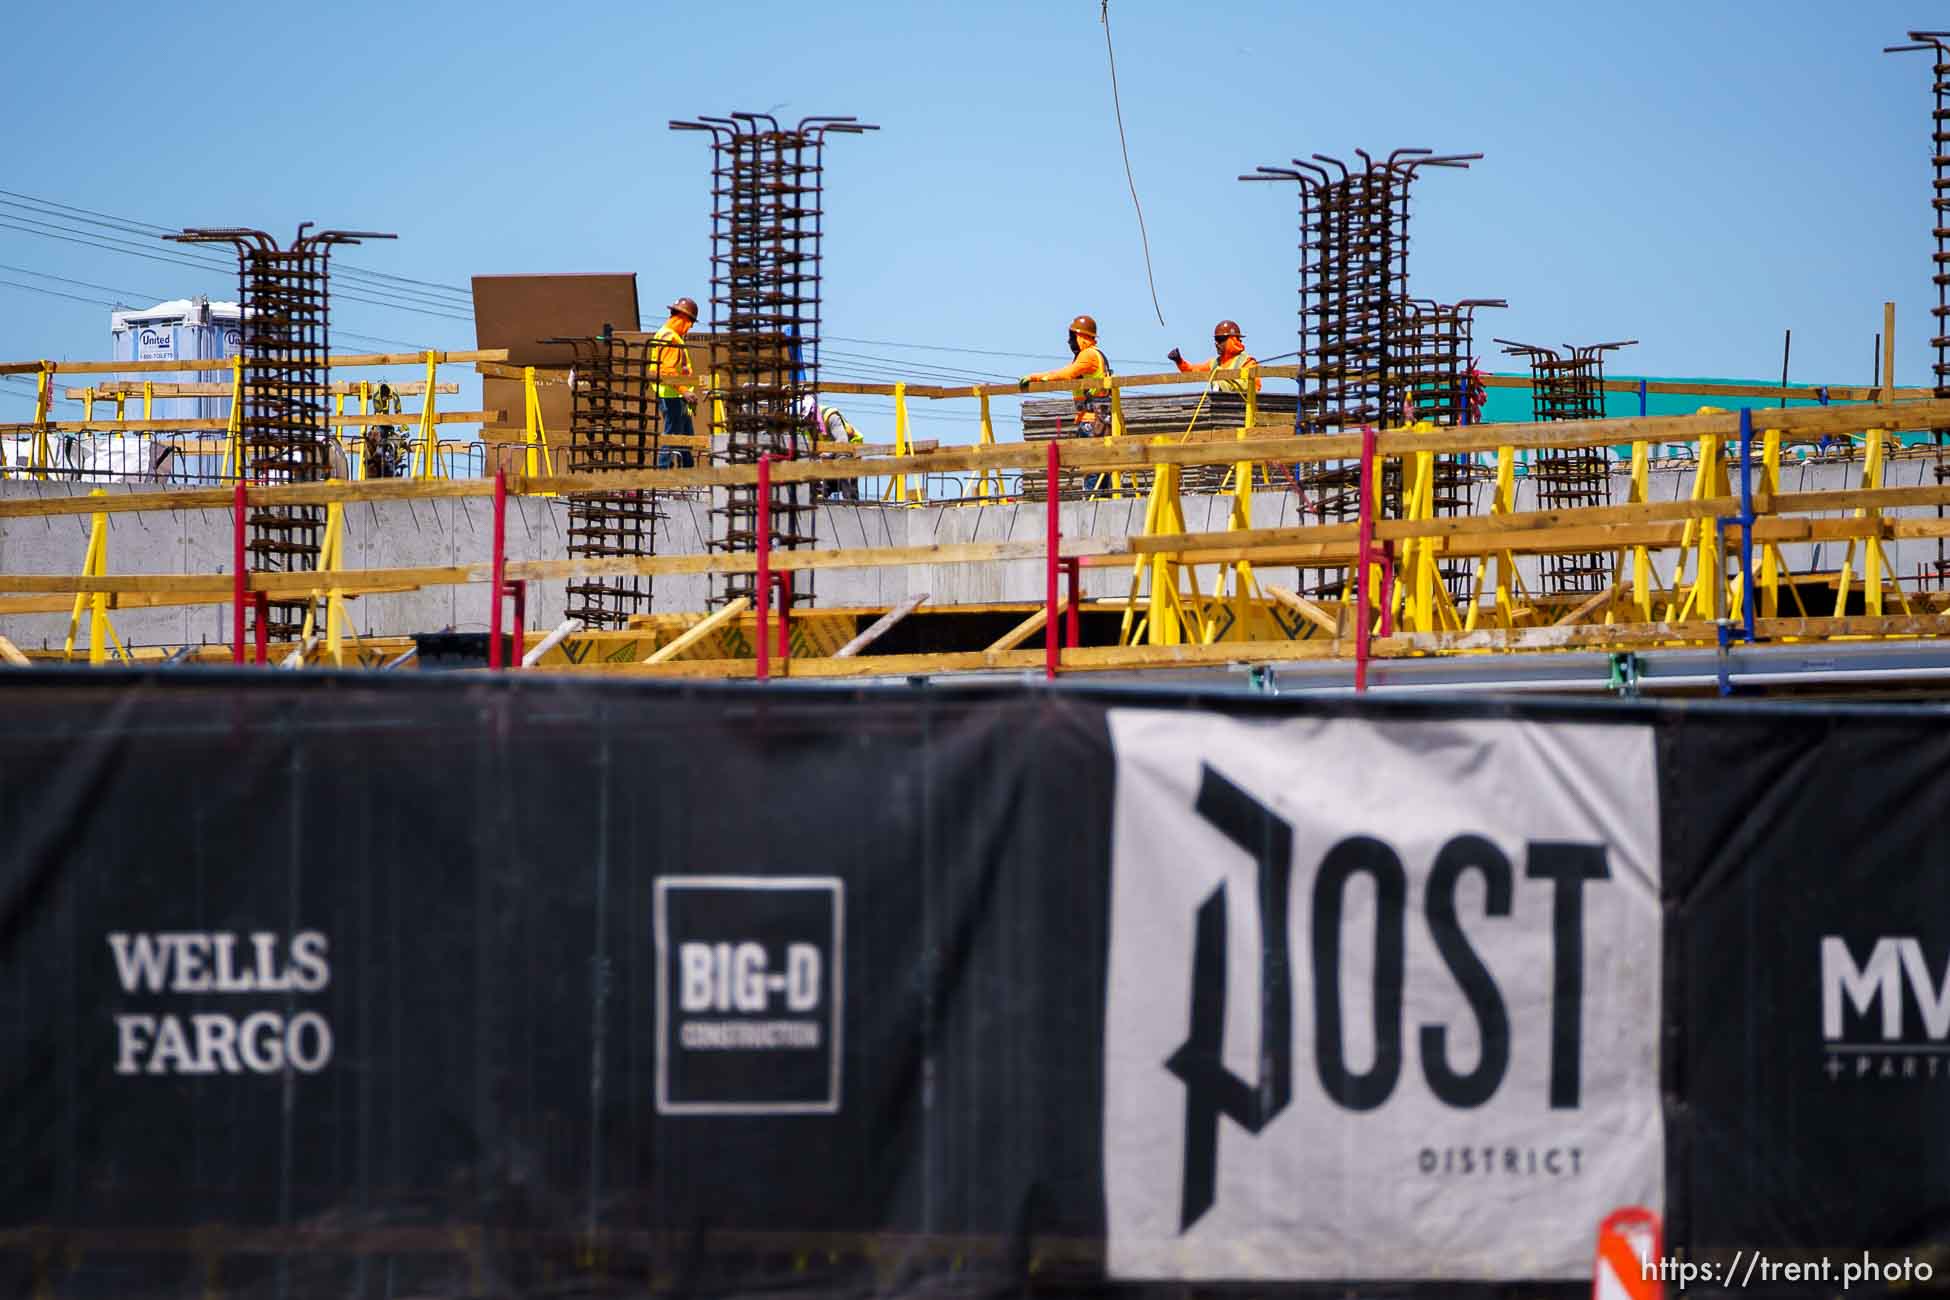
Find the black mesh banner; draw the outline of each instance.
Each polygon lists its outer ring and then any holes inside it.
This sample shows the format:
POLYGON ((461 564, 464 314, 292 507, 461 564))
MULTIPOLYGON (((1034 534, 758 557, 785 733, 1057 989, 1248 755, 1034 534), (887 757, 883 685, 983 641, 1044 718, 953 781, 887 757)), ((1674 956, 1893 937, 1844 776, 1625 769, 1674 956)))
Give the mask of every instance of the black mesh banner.
MULTIPOLYGON (((0 677, 0 1289, 25 1296, 839 1295, 1301 1293, 1589 1294, 1598 1221, 1630 1206, 1664 1220, 1661 1261, 1830 1260, 1827 1291, 1748 1277, 1749 1293, 1837 1292, 1845 1258, 1934 1257, 1950 1207, 1950 874, 1934 833, 1950 770, 1945 712, 1931 708, 1337 702, 1017 687, 832 690, 642 686, 524 678, 34 671, 0 677)), ((1737 1276, 1694 1273, 1692 1290, 1728 1289, 1737 1276)))

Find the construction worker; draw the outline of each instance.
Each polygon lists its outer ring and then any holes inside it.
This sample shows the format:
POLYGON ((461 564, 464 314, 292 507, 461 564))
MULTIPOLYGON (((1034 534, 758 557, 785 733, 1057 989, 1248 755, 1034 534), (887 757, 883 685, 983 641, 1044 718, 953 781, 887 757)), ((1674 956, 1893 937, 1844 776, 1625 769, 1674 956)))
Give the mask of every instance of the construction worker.
POLYGON ((1258 362, 1246 352, 1240 327, 1233 320, 1222 320, 1214 327, 1213 338, 1216 354, 1212 361, 1188 364, 1179 349, 1173 348, 1167 355, 1181 373, 1209 373, 1213 375, 1213 386, 1233 392, 1243 398, 1247 394, 1249 382, 1254 393, 1259 389, 1258 362))
MULTIPOLYGON (((653 335, 653 341, 664 345, 657 350, 656 357, 660 380, 664 376, 689 378, 694 374, 686 338, 698 319, 698 304, 691 297, 680 297, 667 307, 669 318, 653 335)), ((693 395, 673 385, 660 382, 655 387, 662 418, 662 435, 691 437, 694 429, 692 414, 695 399, 693 395)), ((658 468, 691 467, 696 463, 693 449, 688 445, 660 448, 657 458, 658 468)))
MULTIPOLYGON (((1066 367, 1024 376, 1019 381, 1019 390, 1035 382, 1082 381, 1074 388, 1075 422, 1071 437, 1103 437, 1111 433, 1110 388, 1107 384, 1089 382, 1109 378, 1113 372, 1097 344, 1097 326, 1093 316, 1079 313, 1069 324, 1067 341, 1074 360, 1066 367)), ((1108 475, 1096 474, 1086 478, 1086 491, 1095 493, 1108 484, 1108 475)))
MULTIPOLYGON (((833 443, 864 444, 864 438, 837 408, 820 404, 815 395, 807 395, 800 404, 800 418, 810 425, 817 440, 833 443)), ((831 499, 858 499, 858 479, 824 480, 819 486, 819 495, 831 499)), ((832 453, 818 453, 821 459, 832 459, 832 453)))

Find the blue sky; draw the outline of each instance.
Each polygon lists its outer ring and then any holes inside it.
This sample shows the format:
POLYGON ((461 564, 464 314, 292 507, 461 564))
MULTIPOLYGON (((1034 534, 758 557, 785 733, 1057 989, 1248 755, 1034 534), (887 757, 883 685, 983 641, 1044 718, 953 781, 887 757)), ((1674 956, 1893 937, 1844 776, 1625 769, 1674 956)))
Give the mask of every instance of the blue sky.
MULTIPOLYGON (((1170 346, 1203 347, 1215 318, 1238 318, 1261 356, 1295 348, 1295 192, 1234 177, 1300 155, 1415 146, 1488 155, 1470 171, 1434 173, 1418 189, 1410 278, 1418 296, 1509 298, 1482 332, 1542 343, 1640 338, 1613 369, 1669 375, 1778 375, 1782 328, 1793 328, 1795 379, 1867 383, 1882 300, 1898 301, 1898 382, 1923 383, 1930 358, 1928 58, 1879 51, 1931 17, 1928 3, 1589 6, 1232 4, 1229 8, 1111 0, 1123 113, 1167 327, 1154 319, 1116 133, 1097 0, 969 5, 809 4, 631 5, 31 6, 11 15, 0 80, 10 131, 0 189, 147 223, 259 225, 285 236, 299 221, 396 231, 400 240, 351 251, 352 266, 452 286, 479 272, 636 271, 646 307, 685 292, 704 299, 709 206, 706 137, 667 131, 667 119, 736 110, 854 114, 884 129, 829 150, 826 318, 830 375, 1013 375, 1061 361, 1064 322, 1090 311, 1122 372, 1152 368, 1170 346), (292 50, 271 103, 244 103, 231 91, 280 50, 292 50), (892 342, 1025 354, 909 350, 892 342)), ((43 292, 0 285, 0 359, 107 357, 107 307, 57 297, 235 296, 233 279, 0 227, 0 277, 43 292)), ((340 301, 337 346, 472 345, 468 322, 340 301)), ((970 404, 916 406, 917 434, 958 437, 970 404)), ((0 418, 25 418, 29 403, 0 398, 0 418)), ((38 220, 14 199, 0 223, 38 220)), ((861 403, 864 426, 886 429, 874 403, 861 403)))

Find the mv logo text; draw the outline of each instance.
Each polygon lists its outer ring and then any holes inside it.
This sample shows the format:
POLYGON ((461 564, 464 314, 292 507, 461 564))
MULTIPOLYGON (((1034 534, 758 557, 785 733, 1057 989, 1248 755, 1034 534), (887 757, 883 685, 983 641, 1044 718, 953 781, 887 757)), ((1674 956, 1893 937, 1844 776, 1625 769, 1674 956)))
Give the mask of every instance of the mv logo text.
POLYGON ((1918 937, 1886 936, 1854 946, 1841 935, 1824 935, 1820 941, 1821 1010, 1825 1060, 1823 1068, 1832 1082, 1879 1080, 1950 1081, 1950 954, 1933 964, 1918 937), (1855 952, 1866 951, 1858 963, 1855 952))
POLYGON ((836 878, 676 876, 657 879, 655 896, 658 979, 658 1109, 669 1114, 828 1113, 838 1109, 841 1017, 843 884, 836 878))
MULTIPOLYGON (((1466 875, 1480 875, 1486 917, 1509 918, 1518 882, 1512 862, 1494 843, 1479 835, 1461 833, 1443 844, 1428 872, 1421 899, 1410 899, 1410 876, 1397 850, 1379 838, 1356 834, 1330 847, 1314 873, 1305 960, 1311 972, 1314 1074, 1325 1102, 1362 1113, 1383 1106, 1402 1082, 1408 1050, 1415 1050, 1423 1082, 1441 1104, 1456 1111, 1477 1108, 1494 1097, 1511 1069, 1512 1038, 1509 1003, 1460 922, 1457 889, 1466 875), (1415 1026, 1413 1044, 1405 1043, 1404 1000, 1411 969, 1408 959, 1408 909, 1417 903, 1443 971, 1424 961, 1411 968, 1416 979, 1452 980, 1474 1020, 1479 1052, 1466 1070, 1452 1060, 1449 1025, 1433 1022, 1415 1026), (1364 1070, 1351 1068, 1344 1025, 1342 930, 1350 884, 1365 876, 1375 899, 1371 988, 1351 990, 1372 1021, 1373 1060, 1364 1070)), ((1258 979, 1259 1054, 1256 1080, 1241 1079, 1223 1063, 1229 944, 1226 886, 1222 881, 1195 913, 1188 1037, 1164 1064, 1185 1086, 1185 1117, 1180 1232, 1190 1229, 1214 1204, 1220 1117, 1257 1136, 1294 1099, 1294 990, 1288 918, 1294 835, 1290 823, 1206 764, 1194 804, 1197 813, 1254 860, 1260 956, 1258 979)), ((1611 880, 1604 844, 1534 841, 1527 846, 1522 878, 1550 892, 1552 962, 1536 978, 1547 986, 1549 1009, 1548 1108, 1567 1111, 1580 1106, 1583 1027, 1585 889, 1611 880)), ((1521 1005, 1543 1001, 1541 989, 1518 999, 1521 1005)))

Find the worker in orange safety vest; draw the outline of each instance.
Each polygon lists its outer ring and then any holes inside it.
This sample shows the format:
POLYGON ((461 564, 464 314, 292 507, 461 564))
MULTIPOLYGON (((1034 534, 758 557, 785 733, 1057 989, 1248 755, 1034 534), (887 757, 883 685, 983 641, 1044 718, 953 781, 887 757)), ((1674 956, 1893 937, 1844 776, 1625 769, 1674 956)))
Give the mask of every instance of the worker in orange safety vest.
MULTIPOLYGON (((656 351, 656 363, 659 376, 690 378, 693 372, 689 349, 684 339, 698 319, 698 305, 693 298, 679 297, 668 307, 669 319, 653 334, 653 341, 662 345, 656 351)), ((656 386, 656 394, 662 415, 662 434, 685 437, 693 435, 692 403, 696 400, 693 395, 671 384, 659 382, 656 386)), ((690 446, 674 446, 658 450, 657 463, 659 468, 690 467, 696 462, 690 446)))
POLYGON ((1065 367, 1024 376, 1019 382, 1019 389, 1036 382, 1081 381, 1072 389, 1076 415, 1073 436, 1105 436, 1111 431, 1110 386, 1097 381, 1110 377, 1112 370, 1097 344, 1097 324, 1092 316, 1082 313, 1073 319, 1068 328, 1068 344, 1074 360, 1065 367))
POLYGON ((1226 389, 1242 397, 1247 394, 1249 384, 1253 393, 1259 390, 1258 362, 1246 352, 1240 327, 1233 320, 1222 320, 1214 327, 1213 336, 1216 354, 1210 362, 1187 363, 1179 349, 1173 348, 1167 355, 1181 373, 1211 373, 1213 387, 1226 389))

